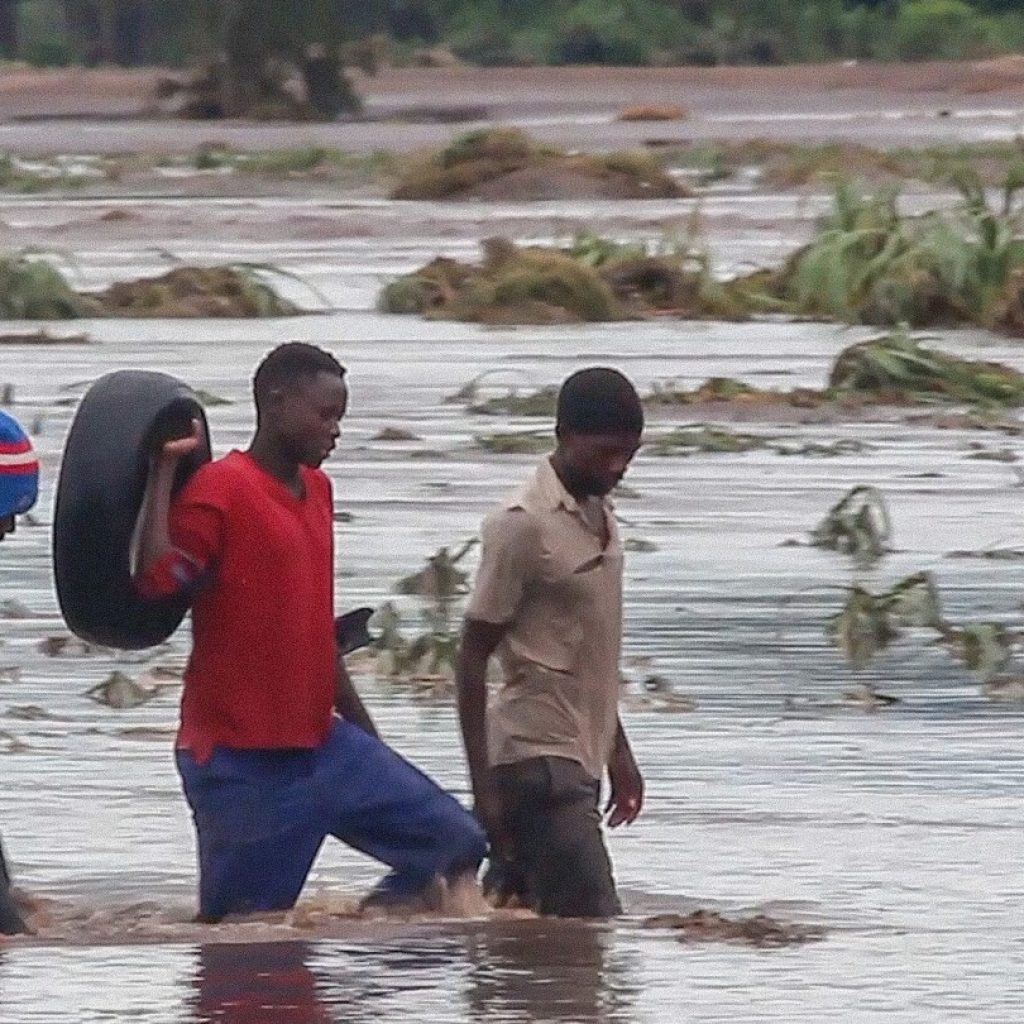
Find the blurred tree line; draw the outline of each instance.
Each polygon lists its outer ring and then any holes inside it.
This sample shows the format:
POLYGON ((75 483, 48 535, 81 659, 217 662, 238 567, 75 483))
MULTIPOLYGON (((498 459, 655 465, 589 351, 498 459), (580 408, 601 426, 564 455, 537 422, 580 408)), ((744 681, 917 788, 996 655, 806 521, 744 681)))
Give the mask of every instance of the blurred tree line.
POLYGON ((243 110, 267 92, 267 81, 288 68, 302 76, 313 108, 326 117, 358 103, 343 71, 347 65, 371 66, 375 57, 398 63, 426 62, 425 51, 444 49, 470 64, 499 65, 598 63, 640 65, 747 63, 769 64, 838 59, 960 59, 1024 51, 1024 0, 0 0, 0 54, 40 64, 218 64, 218 86, 226 110, 243 110))

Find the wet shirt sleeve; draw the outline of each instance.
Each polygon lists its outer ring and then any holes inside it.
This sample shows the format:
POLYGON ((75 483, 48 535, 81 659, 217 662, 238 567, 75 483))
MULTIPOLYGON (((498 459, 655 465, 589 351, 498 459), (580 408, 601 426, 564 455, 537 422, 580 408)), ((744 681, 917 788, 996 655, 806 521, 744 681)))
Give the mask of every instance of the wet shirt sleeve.
POLYGON ((500 625, 510 623, 515 617, 527 587, 538 574, 541 561, 540 533, 530 514, 521 509, 507 509, 488 517, 484 522, 482 530, 482 554, 471 599, 466 614, 468 619, 500 625))
POLYGON ((136 579, 136 588, 143 597, 153 600, 194 593, 207 584, 213 575, 223 539, 226 497, 219 489, 203 480, 201 473, 187 483, 171 506, 169 526, 173 547, 136 579))

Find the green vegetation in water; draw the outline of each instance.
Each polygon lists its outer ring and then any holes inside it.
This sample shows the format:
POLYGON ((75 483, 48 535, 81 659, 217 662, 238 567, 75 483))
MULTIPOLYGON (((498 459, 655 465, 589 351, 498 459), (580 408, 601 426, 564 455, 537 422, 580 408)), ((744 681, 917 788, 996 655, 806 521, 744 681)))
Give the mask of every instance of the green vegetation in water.
POLYGON ((425 315, 432 318, 508 324, 531 323, 545 324, 616 321, 658 315, 668 315, 718 319, 742 319, 748 314, 746 302, 714 279, 706 255, 684 244, 651 249, 641 243, 622 244, 590 235, 579 235, 569 247, 518 247, 505 238, 490 238, 482 243, 483 261, 474 266, 440 256, 419 270, 384 286, 377 303, 383 312, 425 315))
POLYGON ((474 442, 477 447, 493 454, 505 455, 516 454, 546 454, 554 448, 554 440, 550 431, 530 431, 528 432, 501 432, 475 437, 474 442))
POLYGON ((747 281, 777 303, 779 311, 857 323, 921 326, 972 324, 1024 335, 1024 241, 1019 237, 1023 208, 1017 199, 1024 184, 1023 160, 1010 168, 1001 184, 1001 203, 991 201, 977 172, 962 167, 952 179, 962 196, 957 208, 913 217, 900 215, 896 190, 888 189, 867 197, 849 181, 836 188, 833 208, 810 243, 791 256, 781 270, 766 277, 758 274, 747 281))
POLYGON ((467 411, 474 414, 491 415, 504 415, 520 417, 554 418, 559 388, 555 386, 548 386, 537 390, 523 393, 511 387, 506 395, 493 396, 467 405, 467 411))
POLYGON ((931 573, 926 571, 906 577, 884 592, 875 595, 859 585, 849 588, 843 608, 828 621, 827 634, 854 670, 863 669, 877 654, 886 650, 909 629, 927 629, 951 656, 973 672, 989 693, 1000 690, 1000 679, 1011 662, 1014 647, 1021 639, 1020 635, 995 622, 953 623, 944 617, 938 588, 931 573))
POLYGON ((861 586, 848 587, 848 595, 842 610, 828 621, 827 633, 853 669, 863 669, 878 652, 885 650, 906 628, 917 627, 941 628, 943 624, 939 595, 931 573, 921 572, 905 578, 883 593, 873 594, 861 586))
POLYGON ((825 518, 811 533, 811 541, 813 545, 853 555, 858 562, 865 564, 875 561, 888 551, 892 533, 891 521, 883 496, 876 488, 869 486, 856 486, 831 508, 825 518))
POLYGON ((782 456, 832 458, 868 450, 870 446, 854 439, 841 439, 831 442, 818 442, 786 443, 772 436, 738 432, 721 426, 696 425, 676 428, 664 434, 652 436, 644 447, 656 456, 687 456, 697 454, 729 454, 760 450, 769 451, 782 456))
POLYGON ((1024 186, 1023 158, 1003 176, 1000 203, 991 200, 977 171, 961 167, 953 177, 962 197, 957 207, 914 217, 900 215, 894 189, 867 196, 848 181, 837 185, 832 209, 812 241, 790 256, 780 270, 760 270, 722 283, 713 276, 710 255, 690 237, 681 242, 649 246, 581 234, 567 247, 519 247, 504 237, 483 242, 483 261, 475 266, 442 257, 384 287, 377 302, 382 311, 490 323, 550 323, 608 321, 655 316, 734 320, 770 313, 892 326, 977 325, 1024 337, 1024 207, 1017 199, 1024 186))
POLYGON ((523 390, 517 383, 489 383, 487 379, 503 371, 485 371, 470 380, 457 391, 445 398, 445 404, 462 405, 469 413, 483 415, 504 415, 522 417, 554 418, 559 388, 555 385, 523 390), (498 394, 484 394, 485 388, 488 392, 498 389, 498 394))
POLYGON ((218 142, 210 142, 199 146, 189 158, 174 160, 179 165, 190 164, 198 170, 228 170, 247 175, 272 178, 315 178, 321 181, 347 184, 374 181, 393 173, 396 158, 393 154, 380 150, 365 154, 349 153, 335 148, 313 145, 288 149, 265 151, 240 151, 218 142))
POLYGON ((89 183, 91 178, 84 174, 73 172, 56 162, 45 162, 41 169, 27 167, 16 157, 6 154, 0 154, 0 190, 25 194, 33 194, 47 191, 80 189, 89 183))
POLYGON ((229 266, 207 267, 178 267, 157 278, 115 283, 95 298, 105 315, 128 317, 271 317, 294 315, 300 311, 297 306, 279 296, 275 290, 263 280, 258 272, 246 266, 229 266))
POLYGON ((903 332, 896 332, 848 347, 837 358, 830 372, 828 388, 835 395, 853 394, 873 397, 880 401, 903 402, 939 402, 1011 407, 1024 406, 1024 374, 1002 364, 992 362, 967 360, 927 347, 903 332))
POLYGON ((1019 142, 987 142, 878 149, 853 142, 834 142, 819 144, 796 143, 763 138, 737 141, 698 141, 680 145, 668 140, 650 139, 647 144, 657 149, 666 167, 679 170, 703 187, 741 175, 754 175, 757 182, 775 189, 790 189, 856 178, 863 182, 892 185, 911 180, 944 187, 955 177, 965 172, 975 174, 987 187, 1000 189, 1013 169, 1024 159, 1024 149, 1019 142))
POLYGON ((768 448, 774 439, 767 436, 736 432, 725 428, 703 425, 679 427, 665 434, 656 437, 646 444, 647 450, 656 455, 662 456, 673 455, 685 455, 697 453, 737 453, 768 448))
POLYGON ((280 296, 263 279, 264 273, 273 271, 242 264, 203 268, 179 267, 159 277, 116 283, 100 294, 77 293, 59 271, 45 259, 24 255, 0 256, 0 317, 7 319, 36 319, 55 320, 94 316, 146 317, 267 317, 291 315, 299 312, 298 307, 280 296))
POLYGON ((0 256, 0 317, 11 320, 26 319, 56 320, 74 318, 87 315, 90 303, 69 286, 60 272, 48 262, 40 258, 17 255, 0 256))
MULTIPOLYGON (((1024 375, 1008 366, 996 362, 968 360, 922 345, 921 340, 899 330, 860 342, 843 349, 834 362, 824 389, 797 388, 788 392, 758 389, 730 378, 712 378, 694 389, 680 388, 674 381, 656 383, 644 400, 646 407, 661 410, 720 402, 741 405, 786 405, 794 407, 816 407, 826 403, 855 403, 860 405, 959 404, 975 406, 983 410, 1024 407, 1024 375)), ((956 427, 1019 430, 1020 426, 980 416, 955 423, 956 427)))
POLYGON ((479 542, 473 537, 453 552, 444 546, 428 559, 424 568, 399 580, 395 587, 396 593, 419 598, 423 630, 410 640, 402 631, 400 613, 393 603, 387 602, 374 617, 378 633, 370 648, 376 657, 376 669, 379 675, 401 681, 438 680, 449 681, 453 678, 458 647, 460 620, 459 607, 469 588, 469 576, 458 565, 479 542))
POLYGON ((557 148, 537 144, 517 128, 482 128, 456 136, 449 145, 429 155, 407 162, 390 197, 401 200, 431 200, 476 197, 528 200, 565 197, 577 192, 583 197, 619 199, 662 198, 688 195, 688 190, 667 173, 658 159, 645 151, 602 154, 570 154, 557 148))
MULTIPOLYGON (((1015 647, 1024 637, 995 622, 955 623, 944 616, 939 589, 931 572, 921 571, 906 577, 882 592, 874 593, 859 584, 847 587, 843 607, 827 621, 826 634, 854 670, 864 669, 871 660, 911 630, 929 630, 948 653, 977 676, 987 695, 998 700, 1015 699, 1018 690, 1024 690, 1019 676, 1004 677, 1015 647)), ((886 551, 892 525, 882 496, 875 488, 862 486, 852 489, 829 513, 812 535, 815 543, 857 555, 862 563, 873 561, 886 551)), ((871 708, 897 701, 869 691, 871 708)), ((970 552, 952 552, 951 556, 975 556, 970 552)))

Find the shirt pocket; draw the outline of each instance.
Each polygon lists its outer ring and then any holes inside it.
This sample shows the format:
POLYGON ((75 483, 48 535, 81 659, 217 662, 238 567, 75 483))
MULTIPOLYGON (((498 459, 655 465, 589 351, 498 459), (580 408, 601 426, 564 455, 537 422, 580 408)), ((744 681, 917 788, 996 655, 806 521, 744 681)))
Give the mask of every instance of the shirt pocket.
POLYGON ((588 619, 587 608, 591 600, 589 592, 593 584, 593 574, 601 567, 586 564, 594 558, 593 552, 581 558, 546 558, 541 578, 534 582, 526 595, 515 628, 508 638, 510 649, 517 658, 530 662, 556 673, 571 674, 577 671, 584 626, 588 619))

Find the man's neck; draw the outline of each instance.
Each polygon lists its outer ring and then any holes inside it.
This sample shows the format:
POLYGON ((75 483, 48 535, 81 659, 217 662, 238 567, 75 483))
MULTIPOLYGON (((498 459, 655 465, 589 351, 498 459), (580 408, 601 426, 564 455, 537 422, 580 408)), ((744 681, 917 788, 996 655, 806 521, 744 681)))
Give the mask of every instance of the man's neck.
POLYGON ((248 450, 248 454, 264 470, 296 493, 301 495, 302 486, 300 465, 285 454, 271 438, 257 432, 248 450))
POLYGON ((558 450, 556 450, 550 457, 549 461, 563 487, 580 504, 592 496, 580 490, 574 483, 570 472, 567 468, 558 450))

